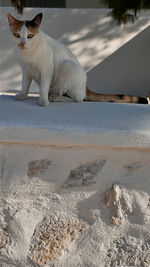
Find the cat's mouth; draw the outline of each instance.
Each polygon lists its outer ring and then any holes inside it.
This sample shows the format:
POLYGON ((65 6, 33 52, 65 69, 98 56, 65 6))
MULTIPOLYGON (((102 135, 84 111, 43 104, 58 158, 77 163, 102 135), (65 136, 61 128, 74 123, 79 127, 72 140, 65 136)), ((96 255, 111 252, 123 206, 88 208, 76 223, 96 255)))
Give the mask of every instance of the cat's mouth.
POLYGON ((25 50, 27 48, 25 47, 20 47, 21 50, 25 50))

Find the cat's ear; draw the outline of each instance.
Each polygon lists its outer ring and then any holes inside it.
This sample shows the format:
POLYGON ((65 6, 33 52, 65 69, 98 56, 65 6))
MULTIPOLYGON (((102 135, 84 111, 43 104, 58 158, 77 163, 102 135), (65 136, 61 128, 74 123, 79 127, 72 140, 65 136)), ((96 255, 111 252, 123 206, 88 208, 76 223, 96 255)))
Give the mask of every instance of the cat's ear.
POLYGON ((41 13, 37 14, 31 22, 34 24, 38 26, 40 26, 40 25, 42 21, 43 15, 44 14, 41 13))
POLYGON ((8 12, 7 16, 8 20, 10 26, 20 23, 20 21, 15 18, 10 14, 8 12))

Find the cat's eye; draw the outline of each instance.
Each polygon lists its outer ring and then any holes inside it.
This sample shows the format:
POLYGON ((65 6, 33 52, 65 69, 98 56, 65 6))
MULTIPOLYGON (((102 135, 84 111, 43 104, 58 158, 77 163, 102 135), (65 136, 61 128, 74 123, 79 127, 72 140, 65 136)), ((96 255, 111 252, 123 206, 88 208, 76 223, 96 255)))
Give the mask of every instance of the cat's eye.
POLYGON ((20 34, 18 33, 13 33, 13 34, 16 38, 20 38, 20 34))
POLYGON ((29 39, 33 38, 34 36, 34 34, 28 34, 27 37, 29 39))

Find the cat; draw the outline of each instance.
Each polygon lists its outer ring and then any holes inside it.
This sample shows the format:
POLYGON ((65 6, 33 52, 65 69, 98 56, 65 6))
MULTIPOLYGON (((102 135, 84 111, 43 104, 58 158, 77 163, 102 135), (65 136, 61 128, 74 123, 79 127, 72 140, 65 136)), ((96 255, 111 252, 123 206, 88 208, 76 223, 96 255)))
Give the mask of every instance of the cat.
POLYGON ((90 91, 87 86, 87 75, 74 54, 63 44, 53 39, 39 29, 44 15, 40 12, 31 20, 22 21, 15 18, 10 14, 7 15, 10 29, 14 40, 18 58, 22 71, 22 86, 21 93, 16 95, 16 100, 22 100, 26 99, 28 94, 30 85, 33 79, 39 85, 40 93, 39 104, 42 106, 48 106, 50 102, 57 101, 82 101, 84 100, 98 102, 141 103, 147 104, 149 99, 145 98, 132 96, 116 95, 101 94, 90 91))

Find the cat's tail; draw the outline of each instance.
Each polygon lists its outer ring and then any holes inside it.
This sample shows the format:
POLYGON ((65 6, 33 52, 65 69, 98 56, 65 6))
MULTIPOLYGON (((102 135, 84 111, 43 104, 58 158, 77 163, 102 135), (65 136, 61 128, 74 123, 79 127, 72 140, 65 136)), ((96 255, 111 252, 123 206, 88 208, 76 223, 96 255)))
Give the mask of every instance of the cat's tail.
POLYGON ((86 97, 85 101, 102 102, 109 102, 126 103, 134 103, 149 104, 150 102, 150 98, 149 96, 145 97, 130 96, 126 95, 104 94, 97 93, 90 90, 86 86, 86 97))

